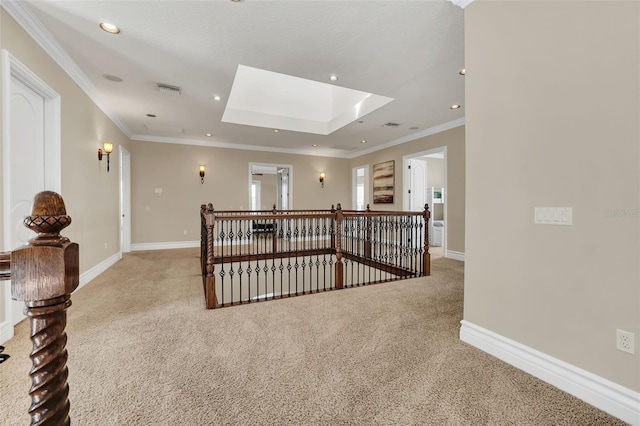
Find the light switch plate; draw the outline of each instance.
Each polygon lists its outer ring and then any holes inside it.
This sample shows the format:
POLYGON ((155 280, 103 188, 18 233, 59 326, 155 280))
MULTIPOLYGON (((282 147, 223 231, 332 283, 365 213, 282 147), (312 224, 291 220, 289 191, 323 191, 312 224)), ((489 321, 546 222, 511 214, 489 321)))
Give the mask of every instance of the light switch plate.
POLYGON ((534 224, 560 225, 572 225, 572 207, 534 207, 534 224))

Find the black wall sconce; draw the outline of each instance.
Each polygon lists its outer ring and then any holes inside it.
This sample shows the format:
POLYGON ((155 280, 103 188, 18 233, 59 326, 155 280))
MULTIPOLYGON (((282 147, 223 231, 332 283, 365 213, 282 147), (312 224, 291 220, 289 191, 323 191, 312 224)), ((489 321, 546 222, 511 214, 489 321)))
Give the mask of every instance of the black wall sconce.
MULTIPOLYGON (((104 142, 103 145, 104 153, 106 154, 107 158, 107 172, 109 172, 110 166, 110 154, 112 153, 113 147, 113 143, 109 142, 104 142)), ((103 154, 103 150, 100 148, 98 148, 98 157, 99 161, 102 161, 103 154)))
POLYGON ((323 173, 321 173, 319 179, 320 184, 321 182, 321 187, 324 188, 324 182, 325 174, 323 173))
POLYGON ((199 174, 201 178, 201 182, 203 185, 204 181, 205 171, 205 167, 204 165, 200 165, 199 168, 199 174))

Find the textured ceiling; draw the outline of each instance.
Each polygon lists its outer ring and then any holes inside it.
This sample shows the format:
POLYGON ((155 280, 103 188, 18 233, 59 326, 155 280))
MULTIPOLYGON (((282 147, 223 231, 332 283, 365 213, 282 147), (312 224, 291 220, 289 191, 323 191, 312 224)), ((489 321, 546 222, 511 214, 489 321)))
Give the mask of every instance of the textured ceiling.
POLYGON ((449 110, 451 104, 464 104, 464 78, 457 73, 463 67, 463 10, 444 0, 422 1, 286 1, 248 0, 238 3, 227 0, 201 1, 39 1, 23 2, 78 66, 127 134, 134 139, 262 149, 309 154, 349 157, 427 132, 433 128, 461 121, 465 109, 449 110), (238 64, 326 83, 333 72, 340 77, 335 85, 394 98, 392 102, 327 136, 284 130, 274 134, 273 129, 221 122, 238 64), (123 32, 118 35, 110 35, 98 28, 101 20, 117 24, 123 32), (182 95, 168 94, 157 90, 157 82, 181 87, 182 95), (104 78, 105 74, 121 77, 123 82, 114 82, 104 78), (387 122, 400 123, 397 127, 382 127, 387 122), (220 95, 221 101, 214 101, 213 95, 220 95))

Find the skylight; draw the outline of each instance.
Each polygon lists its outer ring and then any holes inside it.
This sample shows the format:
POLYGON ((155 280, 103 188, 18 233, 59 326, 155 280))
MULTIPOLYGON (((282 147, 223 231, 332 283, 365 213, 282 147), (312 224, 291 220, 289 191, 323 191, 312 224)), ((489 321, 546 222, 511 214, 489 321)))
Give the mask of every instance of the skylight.
POLYGON ((223 122, 325 135, 333 132, 392 101, 392 98, 301 78, 242 65, 238 65, 231 92, 222 118, 223 122))

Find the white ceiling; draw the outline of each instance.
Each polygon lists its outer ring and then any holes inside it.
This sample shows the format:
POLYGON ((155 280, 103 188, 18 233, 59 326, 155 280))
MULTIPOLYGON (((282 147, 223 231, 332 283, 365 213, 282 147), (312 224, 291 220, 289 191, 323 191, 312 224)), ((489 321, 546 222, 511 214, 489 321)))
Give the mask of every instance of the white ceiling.
MULTIPOLYGON (((461 124, 464 119, 464 78, 457 73, 463 67, 463 10, 446 0, 336 1, 264 0, 156 1, 92 1, 29 0, 16 2, 27 7, 20 16, 36 19, 78 66, 91 95, 131 139, 259 149, 280 152, 351 157, 461 124), (271 128, 221 122, 239 64, 243 65, 392 98, 392 102, 327 135, 284 130, 276 133, 271 128), (97 26, 102 20, 116 24, 123 32, 118 35, 109 35, 97 26), (158 91, 157 83, 179 86, 183 92, 179 95, 158 91), (123 82, 108 81, 104 75, 119 76, 123 82), (340 77, 335 83, 328 80, 332 72, 340 77), (463 104, 459 110, 448 109, 451 104, 463 104), (396 127, 383 126, 390 122, 401 124, 396 127)), ((15 17, 15 5, 8 10, 15 17)))

